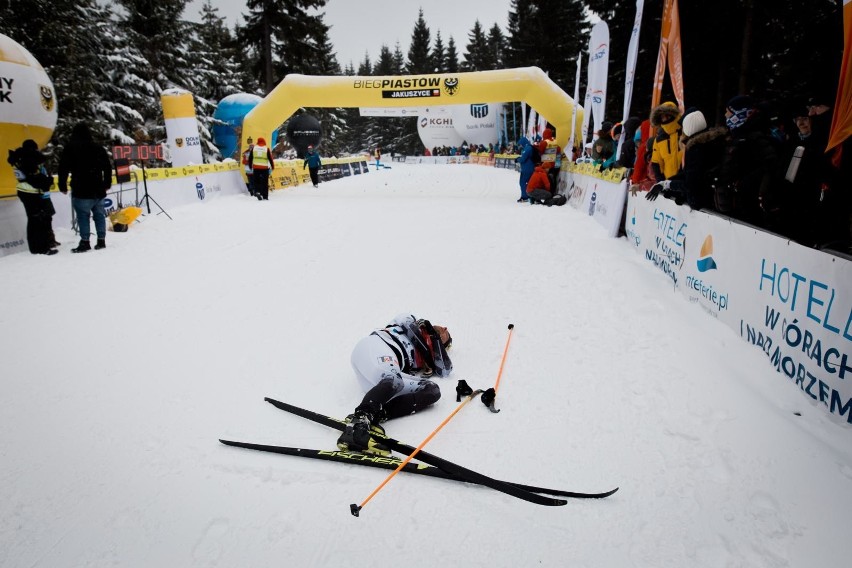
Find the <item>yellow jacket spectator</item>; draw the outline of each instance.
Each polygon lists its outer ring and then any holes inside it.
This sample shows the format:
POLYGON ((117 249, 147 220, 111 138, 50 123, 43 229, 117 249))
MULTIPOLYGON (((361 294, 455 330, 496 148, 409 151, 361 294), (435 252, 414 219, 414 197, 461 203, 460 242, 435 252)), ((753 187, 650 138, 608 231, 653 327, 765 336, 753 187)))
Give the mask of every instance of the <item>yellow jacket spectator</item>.
POLYGON ((652 155, 650 164, 656 181, 668 180, 679 172, 682 160, 681 151, 679 146, 680 126, 678 120, 681 115, 679 108, 673 102, 666 102, 652 110, 650 120, 653 127, 657 128, 657 133, 653 144, 652 155))

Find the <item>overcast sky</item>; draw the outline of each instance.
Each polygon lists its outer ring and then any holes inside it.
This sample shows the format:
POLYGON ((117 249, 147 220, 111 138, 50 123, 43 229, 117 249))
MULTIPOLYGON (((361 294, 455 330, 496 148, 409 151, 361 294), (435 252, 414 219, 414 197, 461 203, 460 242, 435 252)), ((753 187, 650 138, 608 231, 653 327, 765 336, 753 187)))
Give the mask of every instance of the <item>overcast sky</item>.
MULTIPOLYGON (((342 68, 352 62, 356 69, 367 52, 374 63, 383 44, 393 50, 398 40, 403 52, 406 56, 419 10, 422 5, 425 20, 430 30, 433 43, 438 30, 446 47, 450 37, 454 38, 460 59, 464 54, 468 41, 468 35, 478 18, 486 33, 496 22, 505 32, 511 0, 431 0, 419 2, 408 0, 328 0, 324 9, 326 25, 331 26, 330 38, 342 68)), ((239 0, 212 0, 212 4, 219 9, 219 15, 226 18, 230 27, 242 20, 241 14, 248 12, 245 1, 239 0)), ((185 19, 198 21, 203 0, 191 0, 184 14, 185 19)))

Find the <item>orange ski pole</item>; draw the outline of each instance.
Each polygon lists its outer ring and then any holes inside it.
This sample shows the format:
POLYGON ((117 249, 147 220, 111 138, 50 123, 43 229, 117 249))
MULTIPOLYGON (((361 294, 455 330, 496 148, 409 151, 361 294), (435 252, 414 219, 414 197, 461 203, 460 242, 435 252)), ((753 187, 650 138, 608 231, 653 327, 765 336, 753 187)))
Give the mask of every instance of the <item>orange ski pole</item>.
POLYGON ((396 469, 392 472, 387 477, 367 498, 362 501, 360 505, 350 504, 350 510, 352 515, 358 517, 361 510, 391 479, 409 463, 460 410, 475 396, 481 393, 481 389, 475 391, 464 400, 432 433, 428 435, 424 441, 420 443, 412 453, 404 459, 396 469))
POLYGON ((514 324, 509 324, 508 329, 509 331, 502 357, 495 385, 493 388, 484 391, 481 398, 482 402, 488 407, 491 412, 496 413, 500 411, 499 409, 495 409, 494 403, 499 386, 508 350, 512 336, 514 327, 514 324))

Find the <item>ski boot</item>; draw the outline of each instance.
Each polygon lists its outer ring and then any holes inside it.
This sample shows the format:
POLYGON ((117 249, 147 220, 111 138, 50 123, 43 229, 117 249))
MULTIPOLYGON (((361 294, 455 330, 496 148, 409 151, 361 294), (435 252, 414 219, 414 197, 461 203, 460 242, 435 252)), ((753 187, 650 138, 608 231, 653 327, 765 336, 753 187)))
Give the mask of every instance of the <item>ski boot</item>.
POLYGON ((374 439, 373 435, 384 437, 385 433, 383 428, 377 424, 373 424, 372 416, 366 412, 357 410, 354 414, 347 416, 345 429, 337 441, 337 447, 341 450, 383 456, 391 456, 391 450, 374 439))

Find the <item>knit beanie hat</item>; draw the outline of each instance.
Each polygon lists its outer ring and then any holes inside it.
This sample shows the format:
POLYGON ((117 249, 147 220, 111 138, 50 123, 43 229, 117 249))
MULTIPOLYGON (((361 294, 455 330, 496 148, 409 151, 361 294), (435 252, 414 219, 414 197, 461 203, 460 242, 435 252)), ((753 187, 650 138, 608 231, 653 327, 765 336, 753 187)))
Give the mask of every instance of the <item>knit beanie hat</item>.
POLYGON ((731 112, 736 113, 741 111, 753 109, 754 105, 752 98, 747 95, 738 95, 729 100, 726 106, 731 112))
POLYGON ((706 129, 707 127, 706 119, 701 111, 696 110, 688 114, 683 118, 682 129, 684 136, 691 136, 706 129))

